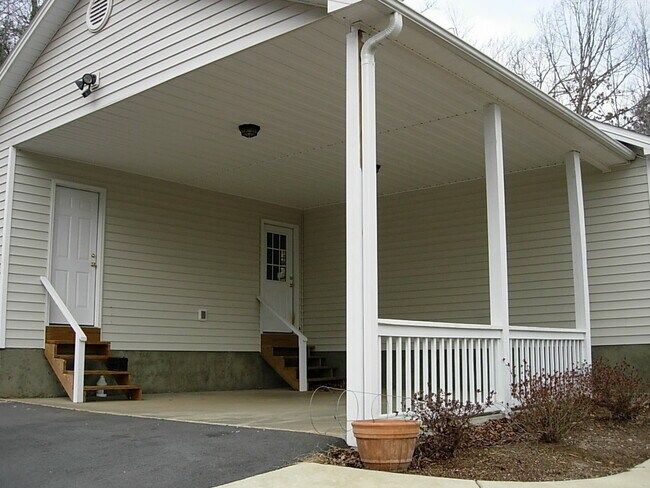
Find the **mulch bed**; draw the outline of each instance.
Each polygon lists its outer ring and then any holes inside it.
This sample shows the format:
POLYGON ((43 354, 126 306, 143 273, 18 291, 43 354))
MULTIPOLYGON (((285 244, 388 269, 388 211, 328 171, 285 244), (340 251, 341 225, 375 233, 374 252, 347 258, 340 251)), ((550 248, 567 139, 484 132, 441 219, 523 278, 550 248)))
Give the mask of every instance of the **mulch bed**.
MULTIPOLYGON (((450 459, 432 461, 416 456, 408 473, 451 478, 503 481, 552 481, 601 477, 625 471, 650 458, 650 420, 646 417, 628 422, 617 422, 595 415, 560 444, 548 444, 527 440, 523 434, 514 431, 510 423, 504 419, 490 420, 482 424, 473 426, 459 451, 450 459)), ((357 451, 353 449, 331 448, 327 453, 311 457, 308 461, 358 468, 362 467, 357 451)))

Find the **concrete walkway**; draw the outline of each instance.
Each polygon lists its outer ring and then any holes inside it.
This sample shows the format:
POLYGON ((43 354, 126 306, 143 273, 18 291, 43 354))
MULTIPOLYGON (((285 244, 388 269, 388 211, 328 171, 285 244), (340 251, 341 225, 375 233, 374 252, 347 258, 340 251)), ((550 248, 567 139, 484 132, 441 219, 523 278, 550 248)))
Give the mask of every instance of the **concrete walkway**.
POLYGON ((629 471, 604 478, 556 482, 507 482, 463 480, 391 473, 306 463, 299 464, 275 471, 224 485, 221 488, 304 488, 307 482, 311 487, 326 488, 393 488, 397 487, 420 488, 586 488, 638 488, 650 486, 650 460, 629 471))
POLYGON ((97 401, 74 405, 68 398, 50 398, 18 399, 11 401, 90 412, 139 417, 269 429, 273 429, 320 434, 345 438, 344 428, 346 415, 345 396, 338 392, 327 391, 307 392, 302 393, 287 389, 270 389, 264 390, 204 392, 190 393, 150 394, 145 393, 143 401, 97 401))

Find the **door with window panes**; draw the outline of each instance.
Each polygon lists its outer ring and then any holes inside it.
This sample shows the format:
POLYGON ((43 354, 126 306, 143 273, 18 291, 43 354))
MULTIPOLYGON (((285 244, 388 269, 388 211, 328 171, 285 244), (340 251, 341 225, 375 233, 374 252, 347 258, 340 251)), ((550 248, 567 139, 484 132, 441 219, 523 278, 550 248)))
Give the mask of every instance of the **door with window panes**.
MULTIPOLYGON (((291 324, 295 326, 294 307, 294 267, 293 244, 293 228, 278 225, 264 224, 262 240, 263 250, 262 254, 261 287, 261 298, 273 308, 275 312, 291 324)), ((261 327, 263 332, 290 332, 289 328, 265 307, 261 305, 260 310, 261 327)))

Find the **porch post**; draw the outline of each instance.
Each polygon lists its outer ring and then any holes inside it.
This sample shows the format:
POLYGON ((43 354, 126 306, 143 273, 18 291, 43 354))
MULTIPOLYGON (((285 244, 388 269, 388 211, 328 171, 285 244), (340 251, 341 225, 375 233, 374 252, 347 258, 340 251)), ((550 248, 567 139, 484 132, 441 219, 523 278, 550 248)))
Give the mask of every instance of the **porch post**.
POLYGON ((504 168, 501 117, 500 105, 490 104, 484 107, 484 130, 488 239, 489 272, 490 316, 490 325, 501 329, 501 337, 499 351, 499 355, 496 359, 496 390, 497 400, 505 405, 511 403, 510 380, 510 374, 507 364, 511 363, 509 324, 508 280, 505 193, 504 168))
POLYGON ((585 215, 581 170, 580 153, 571 150, 565 157, 570 223, 572 254, 576 329, 585 331, 585 338, 583 356, 587 363, 591 363, 590 309, 588 279, 588 272, 585 215))
POLYGON ((363 217, 361 156, 360 95, 360 64, 361 32, 353 27, 347 35, 346 72, 346 363, 347 441, 349 445, 357 445, 351 430, 351 422, 364 417, 364 339, 363 316, 363 259, 362 236, 363 217))

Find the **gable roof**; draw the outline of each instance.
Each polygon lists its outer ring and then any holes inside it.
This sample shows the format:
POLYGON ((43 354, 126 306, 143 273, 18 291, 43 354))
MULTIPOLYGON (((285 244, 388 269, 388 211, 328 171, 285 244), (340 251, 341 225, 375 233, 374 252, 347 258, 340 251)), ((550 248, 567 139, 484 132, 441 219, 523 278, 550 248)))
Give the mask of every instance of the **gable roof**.
POLYGON ((79 0, 48 0, 41 8, 28 29, 0 69, 0 112, 3 109, 20 84, 75 6, 79 0))
MULTIPOLYGON (((590 139, 623 159, 633 160, 636 156, 632 150, 612 138, 612 137, 559 103, 465 42, 411 9, 398 0, 362 0, 334 12, 334 16, 350 21, 355 15, 365 19, 368 9, 384 12, 398 11, 415 27, 429 36, 433 35, 437 46, 442 44, 450 55, 461 59, 475 71, 482 73, 480 77, 481 82, 490 83, 494 93, 500 98, 509 99, 515 92, 517 99, 532 108, 544 108, 548 117, 556 117, 569 124, 576 138, 583 141, 590 139)), ((0 110, 1 112, 29 71, 53 37, 77 4, 79 0, 47 0, 28 30, 0 70, 0 110)), ((323 5, 325 0, 289 0, 294 2, 315 5, 323 5)), ((598 165, 603 171, 609 170, 606 165, 598 165)), ((419 46, 413 45, 414 51, 419 46)))

